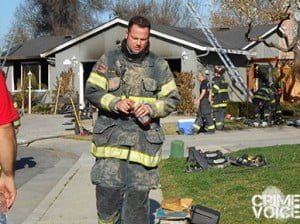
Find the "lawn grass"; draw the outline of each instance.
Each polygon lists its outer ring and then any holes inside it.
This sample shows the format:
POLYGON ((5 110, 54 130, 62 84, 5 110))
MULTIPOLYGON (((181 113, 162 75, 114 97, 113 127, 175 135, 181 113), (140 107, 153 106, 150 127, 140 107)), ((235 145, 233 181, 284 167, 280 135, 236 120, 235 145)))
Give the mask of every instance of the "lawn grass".
POLYGON ((162 160, 159 167, 160 171, 162 189, 164 198, 183 197, 188 197, 193 199, 193 204, 200 204, 217 210, 221 212, 221 224, 243 224, 262 223, 266 224, 293 223, 299 223, 299 219, 291 219, 286 221, 262 218, 256 219, 252 210, 252 204, 251 199, 253 195, 260 194, 269 186, 274 186, 280 189, 283 194, 300 194, 300 145, 282 145, 263 148, 255 148, 243 150, 229 154, 235 157, 246 153, 250 155, 264 154, 270 166, 261 168, 251 168, 239 167, 231 165, 221 169, 212 169, 208 171, 202 171, 190 173, 185 173, 186 163, 186 159, 172 159, 162 160))

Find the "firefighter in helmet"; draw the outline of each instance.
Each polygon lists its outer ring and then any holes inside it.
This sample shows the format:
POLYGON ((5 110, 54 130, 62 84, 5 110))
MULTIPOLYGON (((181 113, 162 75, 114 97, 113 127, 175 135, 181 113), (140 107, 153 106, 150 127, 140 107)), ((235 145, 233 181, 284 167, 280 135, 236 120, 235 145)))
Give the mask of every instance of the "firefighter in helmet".
POLYGON ((228 84, 225 79, 224 77, 225 69, 223 66, 215 66, 214 71, 214 76, 212 80, 212 104, 213 112, 215 119, 215 125, 217 130, 221 130, 224 129, 224 119, 227 106, 227 103, 229 99, 228 90, 228 84))

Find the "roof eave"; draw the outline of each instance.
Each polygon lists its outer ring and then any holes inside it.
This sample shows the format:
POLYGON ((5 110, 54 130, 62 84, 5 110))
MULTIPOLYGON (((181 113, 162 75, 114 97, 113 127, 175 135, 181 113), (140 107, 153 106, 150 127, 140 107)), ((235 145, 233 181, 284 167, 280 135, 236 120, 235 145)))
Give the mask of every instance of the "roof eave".
POLYGON ((128 24, 128 22, 124 20, 117 18, 115 19, 110 21, 97 28, 93 29, 88 32, 83 34, 64 43, 50 50, 40 54, 41 57, 44 58, 56 52, 61 50, 70 45, 74 44, 79 41, 88 37, 96 33, 113 25, 117 23, 120 23, 126 25, 128 24))
MULTIPOLYGON (((275 26, 268 31, 262 35, 257 38, 261 39, 264 38, 269 35, 273 33, 277 28, 277 26, 275 26)), ((257 43, 257 41, 253 41, 249 43, 249 44, 242 48, 242 50, 245 50, 246 51, 250 48, 257 43)))
MULTIPOLYGON (((37 56, 15 56, 7 57, 6 59, 7 61, 12 60, 30 60, 34 59, 35 60, 40 60, 45 58, 41 58, 38 54, 37 56)), ((5 57, 0 57, 0 60, 3 60, 4 58, 5 57)))
MULTIPOLYGON (((128 22, 124 20, 117 18, 115 19, 110 21, 106 23, 101 26, 81 35, 62 44, 52 49, 40 54, 41 57, 44 58, 71 45, 96 33, 118 23, 125 25, 128 25, 128 22)), ((206 51, 211 51, 215 52, 217 51, 215 48, 211 47, 202 46, 173 36, 151 29, 151 34, 167 39, 186 46, 193 48, 197 50, 206 51)), ((228 53, 246 55, 250 55, 252 54, 247 51, 243 50, 230 49, 226 49, 224 50, 228 53)))

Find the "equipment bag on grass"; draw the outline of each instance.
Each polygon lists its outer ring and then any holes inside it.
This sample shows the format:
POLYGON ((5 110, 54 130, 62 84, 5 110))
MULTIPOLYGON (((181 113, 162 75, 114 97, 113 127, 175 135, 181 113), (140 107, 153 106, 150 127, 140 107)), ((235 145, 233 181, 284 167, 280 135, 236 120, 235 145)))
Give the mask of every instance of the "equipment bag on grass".
POLYGON ((264 155, 261 154, 253 155, 244 154, 235 158, 231 158, 229 159, 231 164, 234 165, 250 167, 262 167, 268 165, 267 161, 264 155))
POLYGON ((197 171, 207 170, 210 168, 216 167, 220 167, 227 163, 227 159, 223 154, 222 152, 218 150, 209 152, 210 151, 203 152, 200 150, 198 150, 194 147, 189 147, 188 150, 187 167, 186 172, 190 172, 197 171))

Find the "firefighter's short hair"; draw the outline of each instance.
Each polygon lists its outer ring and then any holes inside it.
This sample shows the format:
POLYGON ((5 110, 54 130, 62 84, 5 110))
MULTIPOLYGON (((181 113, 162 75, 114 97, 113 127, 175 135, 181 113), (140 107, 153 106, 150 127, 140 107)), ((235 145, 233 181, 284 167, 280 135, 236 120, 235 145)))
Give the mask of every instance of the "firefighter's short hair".
POLYGON ((214 68, 214 73, 221 75, 223 75, 225 72, 225 68, 222 66, 216 65, 214 68))

